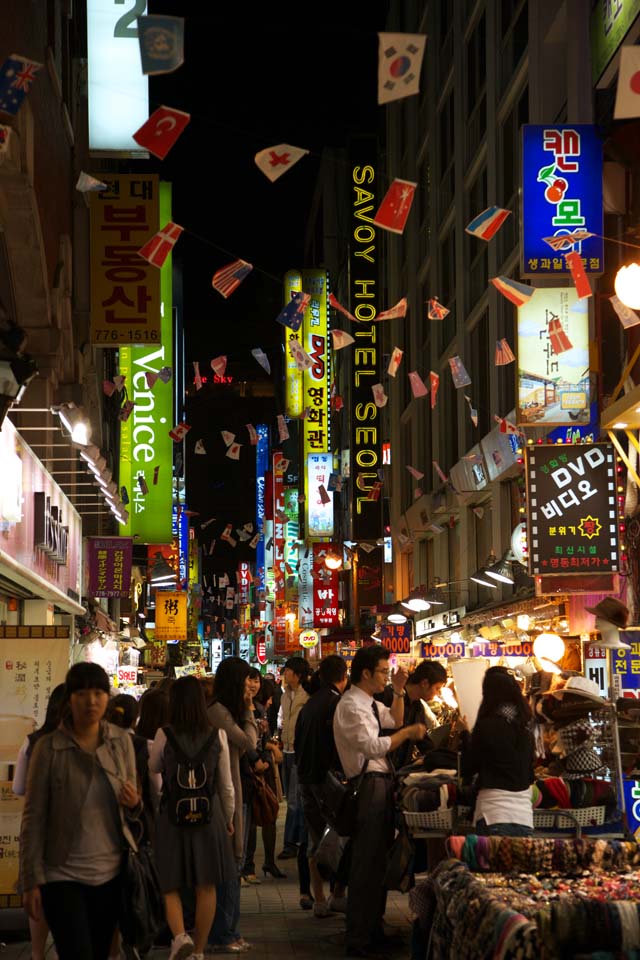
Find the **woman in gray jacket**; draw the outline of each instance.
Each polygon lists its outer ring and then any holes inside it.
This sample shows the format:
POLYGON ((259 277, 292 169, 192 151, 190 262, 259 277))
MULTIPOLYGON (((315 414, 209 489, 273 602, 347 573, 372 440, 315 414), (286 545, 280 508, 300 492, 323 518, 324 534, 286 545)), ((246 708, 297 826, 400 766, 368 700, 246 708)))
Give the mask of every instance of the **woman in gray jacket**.
POLYGON ((25 909, 34 921, 44 914, 54 938, 59 960, 107 960, 112 937, 118 921, 121 868, 127 842, 136 849, 126 818, 138 816, 142 809, 136 783, 135 755, 130 735, 123 730, 103 721, 110 690, 108 674, 97 664, 78 663, 69 670, 65 681, 67 702, 60 727, 37 742, 30 762, 20 840, 20 879, 25 909))

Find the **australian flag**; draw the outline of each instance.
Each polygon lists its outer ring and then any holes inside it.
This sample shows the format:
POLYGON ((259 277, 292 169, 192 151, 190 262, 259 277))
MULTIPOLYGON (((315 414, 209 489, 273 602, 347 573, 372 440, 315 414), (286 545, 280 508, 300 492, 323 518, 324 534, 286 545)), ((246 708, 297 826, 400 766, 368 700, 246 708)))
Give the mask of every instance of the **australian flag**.
POLYGON ((40 69, 42 65, 17 54, 11 54, 0 68, 0 111, 15 116, 18 112, 26 95, 29 93, 36 74, 40 69))
POLYGON ((307 307, 311 299, 309 294, 297 291, 293 293, 290 301, 283 309, 276 319, 279 323, 290 328, 295 332, 299 330, 302 323, 305 308, 307 307))

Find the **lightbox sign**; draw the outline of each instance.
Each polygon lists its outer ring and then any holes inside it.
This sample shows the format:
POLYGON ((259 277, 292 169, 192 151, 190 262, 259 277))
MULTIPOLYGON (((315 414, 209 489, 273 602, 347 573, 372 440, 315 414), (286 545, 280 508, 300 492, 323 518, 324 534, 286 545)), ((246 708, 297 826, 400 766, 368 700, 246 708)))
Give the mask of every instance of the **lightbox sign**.
POLYGON ((600 0, 592 5, 590 29, 592 77, 593 83, 599 87, 607 86, 611 76, 604 77, 605 70, 616 53, 625 40, 626 35, 640 12, 640 0, 600 0), (604 82, 598 83, 602 76, 604 82))
POLYGON ((179 505, 174 503, 172 507, 172 541, 177 552, 178 558, 178 582, 181 589, 186 589, 188 585, 188 562, 189 540, 189 520, 185 505, 179 505))
POLYGON ((298 575, 297 571, 298 561, 299 515, 299 503, 298 499, 299 491, 297 487, 284 487, 284 511, 287 518, 285 530, 284 560, 285 578, 285 601, 297 603, 298 597, 298 575))
POLYGON ((298 622, 300 627, 304 628, 313 626, 313 586, 312 569, 313 561, 311 548, 306 547, 300 553, 298 576, 298 622))
MULTIPOLYGON (((158 379, 151 390, 148 386, 145 373, 152 372, 158 374, 163 367, 173 368, 172 280, 172 258, 170 254, 160 272, 161 294, 161 343, 155 346, 121 347, 119 354, 119 373, 124 376, 130 398, 135 402, 129 419, 121 423, 119 474, 119 485, 125 487, 129 497, 128 520, 123 529, 124 535, 137 537, 140 543, 161 544, 171 541, 173 491, 172 486, 173 458, 173 439, 168 435, 174 424, 173 403, 173 385, 158 379), (144 478, 148 492, 143 494, 138 477, 144 478)), ((164 223, 171 219, 171 186, 167 183, 160 183, 160 214, 164 223)))
POLYGON ((161 334, 160 297, 161 278, 159 270, 138 255, 138 251, 145 241, 159 229, 159 182, 157 176, 144 174, 133 176, 123 174, 104 178, 109 190, 90 193, 91 299, 91 343, 100 347, 117 348, 121 345, 160 343, 161 334))
POLYGON ((317 628, 326 627, 334 627, 339 625, 339 571, 328 569, 324 561, 328 552, 341 553, 341 546, 328 543, 313 543, 313 626, 317 628))
POLYGON ((518 308, 518 322, 517 423, 526 426, 570 425, 581 422, 588 423, 590 419, 589 336, 588 314, 574 309, 578 302, 575 287, 561 288, 539 288, 529 302, 518 308))
MULTIPOLYGON (((294 418, 300 417, 304 410, 303 395, 303 372, 299 370, 289 348, 289 341, 294 340, 302 346, 303 330, 294 331, 284 325, 283 334, 285 361, 285 412, 287 417, 294 418)), ((285 274, 284 285, 284 305, 290 304, 293 293, 302 291, 302 278, 300 272, 295 270, 290 270, 285 274)))
POLYGON ((269 443, 268 426, 259 423, 256 427, 258 439, 256 446, 256 523, 259 539, 256 545, 256 575, 259 581, 258 590, 265 590, 266 586, 265 571, 265 540, 264 533, 265 511, 265 492, 266 474, 269 468, 269 443))
POLYGON ((411 653, 411 646, 413 635, 412 622, 409 620, 402 624, 384 623, 379 626, 380 644, 392 653, 397 654, 407 655, 411 653))
POLYGON ((306 486, 306 508, 307 512, 306 533, 307 539, 325 539, 333 535, 334 525, 334 493, 328 490, 329 477, 332 471, 332 455, 328 453, 307 455, 306 486), (321 485, 327 493, 328 501, 324 503, 320 490, 321 485))
POLYGON ((565 126, 524 125, 522 129, 522 172, 521 275, 525 277, 556 276, 570 273, 565 261, 566 253, 579 252, 587 274, 600 275, 604 270, 603 211, 603 174, 602 141, 594 125, 578 124, 565 126), (598 235, 575 241, 560 242, 557 250, 545 242, 545 238, 566 236, 578 230, 598 235))
POLYGON ((535 575, 553 574, 616 573, 619 568, 618 532, 616 498, 616 469, 614 452, 612 444, 581 444, 572 446, 536 445, 526 450, 526 471, 529 525, 528 536, 530 574, 535 575))
POLYGON ((326 453, 330 448, 329 390, 330 386, 330 354, 328 344, 329 329, 328 320, 328 300, 329 292, 328 275, 325 270, 304 270, 302 274, 303 291, 311 296, 309 304, 304 313, 303 329, 303 348, 312 360, 312 365, 303 373, 303 409, 307 408, 307 414, 303 421, 303 449, 305 457, 312 453, 326 453))
POLYGON ((87 0, 88 119, 89 123, 89 150, 97 154, 124 153, 146 158, 148 154, 133 140, 133 135, 149 117, 148 77, 142 73, 136 17, 146 14, 146 0, 136 0, 124 6, 121 0, 87 0))
POLYGON ((382 523, 382 498, 370 499, 370 494, 379 480, 378 471, 382 465, 381 430, 381 413, 373 400, 371 387, 380 381, 381 327, 373 321, 377 311, 377 244, 376 229, 372 222, 377 205, 377 189, 375 164, 369 165, 352 165, 351 172, 352 220, 350 254, 350 272, 349 307, 359 323, 349 328, 356 341, 352 348, 353 376, 351 394, 352 416, 351 471, 353 496, 352 505, 352 540, 375 539, 380 535, 382 523))

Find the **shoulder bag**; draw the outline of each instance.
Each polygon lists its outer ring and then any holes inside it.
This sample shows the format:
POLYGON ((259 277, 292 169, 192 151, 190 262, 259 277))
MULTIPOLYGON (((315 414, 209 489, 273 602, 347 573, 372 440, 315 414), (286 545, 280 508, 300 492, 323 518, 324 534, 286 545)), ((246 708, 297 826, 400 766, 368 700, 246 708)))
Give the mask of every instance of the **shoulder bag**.
MULTIPOLYGON (((134 950, 136 954, 143 955, 152 949, 156 938, 165 921, 164 901, 156 868, 153 848, 149 842, 139 842, 136 850, 129 844, 126 851, 122 871, 121 895, 119 917, 119 925, 124 945, 134 950)), ((137 823, 140 829, 141 839, 144 834, 143 824, 138 820, 132 822, 131 828, 137 823)))
POLYGON ((364 762, 361 772, 357 777, 351 780, 339 777, 331 771, 327 773, 324 785, 324 798, 323 811, 329 823, 341 837, 351 837, 355 831, 357 820, 359 791, 368 766, 368 759, 364 762))
POLYGON ((254 823, 258 826, 268 826, 274 824, 278 818, 279 803, 276 795, 262 775, 252 772, 251 776, 252 790, 251 802, 252 804, 252 812, 254 823))

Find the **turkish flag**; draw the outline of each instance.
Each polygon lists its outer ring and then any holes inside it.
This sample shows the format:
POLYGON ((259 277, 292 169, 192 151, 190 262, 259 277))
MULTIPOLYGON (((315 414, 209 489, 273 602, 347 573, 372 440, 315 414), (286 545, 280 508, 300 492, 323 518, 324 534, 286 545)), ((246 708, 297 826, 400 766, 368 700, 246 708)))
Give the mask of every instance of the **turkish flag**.
POLYGON ((373 223, 389 231, 399 234, 403 232, 412 204, 417 183, 398 179, 394 179, 381 204, 374 218, 373 223))
POLYGON ((170 107, 160 106, 149 118, 133 135, 133 139, 142 147, 160 159, 164 159, 190 121, 190 114, 170 107))

